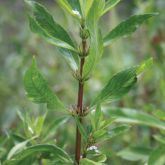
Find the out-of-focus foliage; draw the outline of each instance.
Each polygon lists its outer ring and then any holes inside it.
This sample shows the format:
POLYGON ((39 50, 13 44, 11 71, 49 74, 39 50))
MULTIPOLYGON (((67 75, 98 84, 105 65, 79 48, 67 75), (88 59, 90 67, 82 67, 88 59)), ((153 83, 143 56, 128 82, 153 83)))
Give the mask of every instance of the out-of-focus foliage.
MULTIPOLYGON (((63 58, 60 58, 62 55, 61 51, 44 42, 43 39, 31 33, 28 25, 27 8, 22 0, 15 0, 11 1, 1 0, 0 5, 0 96, 0 160, 3 161, 13 146, 21 142, 42 143, 48 140, 52 143, 58 142, 58 146, 65 148, 69 151, 74 152, 74 146, 68 145, 67 140, 73 145, 74 139, 72 135, 76 132, 72 126, 72 121, 61 118, 57 118, 59 112, 54 112, 48 113, 46 119, 44 119, 44 127, 42 128, 44 105, 37 106, 27 101, 23 87, 23 76, 27 67, 31 62, 32 56, 35 55, 42 71, 49 81, 48 81, 60 98, 60 100, 64 100, 72 108, 76 103, 77 89, 76 82, 73 78, 71 73, 68 71, 69 67, 63 58), (67 123, 67 127, 56 128, 56 123, 67 123), (48 132, 54 130, 46 138, 41 135, 48 132), (39 136, 43 137, 39 141, 35 142, 35 136, 39 136), (30 120, 28 117, 29 115, 33 117, 30 120), (27 123, 23 125, 25 118, 27 123), (35 132, 42 129, 43 132, 35 132), (25 142, 25 138, 30 140, 25 142)), ((117 7, 105 15, 101 21, 103 32, 114 28, 121 21, 131 15, 145 13, 158 12, 159 15, 146 23, 135 33, 126 39, 121 39, 106 48, 101 62, 97 64, 96 70, 94 71, 93 76, 85 87, 85 101, 89 106, 89 103, 95 95, 108 80, 115 73, 126 67, 136 65, 142 61, 142 59, 154 58, 154 65, 145 72, 141 78, 138 86, 134 86, 132 91, 120 101, 115 102, 109 107, 129 107, 138 111, 140 116, 144 113, 153 114, 162 120, 163 115, 158 112, 165 111, 165 36, 164 28, 165 26, 165 4, 164 0, 150 0, 146 1, 142 0, 122 0, 117 7)), ((101 149, 107 155, 107 164, 120 165, 124 164, 131 165, 140 165, 148 159, 148 155, 155 155, 149 161, 151 165, 156 162, 156 154, 163 151, 164 147, 160 149, 161 143, 165 145, 164 138, 164 130, 153 128, 149 128, 145 126, 134 126, 125 134, 112 140, 104 145, 101 149), (148 152, 152 148, 157 149, 152 153, 148 152), (132 157, 131 162, 127 157, 132 157)), ((60 23, 65 29, 69 29, 69 33, 78 41, 80 40, 76 37, 79 32, 77 20, 72 18, 60 9, 56 1, 48 0, 43 3, 49 8, 56 21, 60 23)), ((134 116, 137 122, 133 124, 147 125, 137 119, 134 111, 129 111, 130 116, 134 116)), ((157 126, 159 128, 159 123, 154 122, 157 126)), ((23 145, 18 149, 23 149, 23 145)), ((83 160, 84 162, 89 160, 83 160)))

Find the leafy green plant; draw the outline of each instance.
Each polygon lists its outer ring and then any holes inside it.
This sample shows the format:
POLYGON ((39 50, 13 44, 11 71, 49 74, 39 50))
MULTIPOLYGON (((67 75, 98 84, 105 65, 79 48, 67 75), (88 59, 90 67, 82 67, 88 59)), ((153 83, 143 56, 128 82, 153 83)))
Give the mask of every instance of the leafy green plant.
MULTIPOLYGON (((104 49, 114 41, 122 37, 125 37, 133 33, 143 22, 156 15, 155 13, 135 15, 122 22, 104 36, 103 36, 99 27, 99 22, 102 16, 117 4, 121 0, 97 0, 93 1, 83 0, 57 0, 58 4, 67 12, 75 18, 80 25, 80 31, 79 36, 81 40, 81 43, 77 43, 62 26, 55 21, 52 16, 44 6, 34 1, 26 1, 31 8, 33 14, 29 18, 30 27, 32 32, 36 33, 52 44, 56 46, 69 65, 78 85, 78 90, 77 105, 71 109, 61 101, 55 93, 51 89, 37 67, 36 58, 34 57, 31 65, 24 75, 24 83, 25 89, 30 100, 38 104, 46 104, 48 110, 57 111, 61 116, 59 121, 59 117, 49 126, 46 132, 42 132, 42 127, 44 127, 44 122, 46 114, 35 119, 29 119, 29 117, 22 117, 27 139, 14 147, 9 153, 4 165, 29 164, 79 164, 84 165, 91 164, 105 164, 107 157, 98 147, 99 144, 128 131, 130 126, 126 124, 115 124, 116 120, 120 120, 120 117, 113 117, 107 118, 102 109, 103 105, 122 98, 126 94, 127 94, 136 83, 139 75, 147 67, 152 63, 152 59, 147 60, 138 66, 131 67, 120 72, 111 77, 103 89, 97 94, 95 98, 91 98, 90 105, 86 105, 83 101, 85 83, 89 80, 102 56, 104 49), (74 119, 76 128, 75 153, 75 159, 62 148, 44 139, 43 136, 47 136, 49 132, 54 130, 56 126, 66 121, 70 116, 74 119)), ((147 125, 161 128, 165 127, 155 119, 149 117, 147 125)), ((134 120, 135 115, 130 117, 134 120)), ((142 117, 146 115, 141 114, 142 117)))
POLYGON ((163 165, 165 162, 164 156, 165 150, 165 146, 164 148, 165 143, 164 139, 165 131, 164 133, 165 127, 165 112, 160 110, 155 111, 153 116, 146 113, 131 109, 128 109, 114 108, 109 111, 111 111, 110 115, 111 115, 115 118, 116 122, 122 123, 126 123, 135 124, 153 127, 159 129, 159 132, 156 133, 151 136, 157 141, 159 145, 156 147, 155 148, 143 146, 139 146, 133 145, 126 148, 118 152, 117 155, 123 158, 124 159, 131 161, 143 161, 141 162, 146 163, 149 165, 163 165))

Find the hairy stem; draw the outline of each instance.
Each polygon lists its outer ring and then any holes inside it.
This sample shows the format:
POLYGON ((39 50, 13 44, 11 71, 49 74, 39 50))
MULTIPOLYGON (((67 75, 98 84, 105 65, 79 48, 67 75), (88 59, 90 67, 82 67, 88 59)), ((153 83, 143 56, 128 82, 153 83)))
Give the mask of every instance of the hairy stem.
MULTIPOLYGON (((82 53, 83 57, 81 57, 79 72, 80 70, 80 77, 78 91, 77 108, 77 113, 79 116, 79 120, 82 125, 82 119, 81 114, 83 114, 83 102, 84 86, 84 82, 82 81, 83 73, 83 68, 85 61, 86 50, 87 44, 86 39, 83 39, 82 37, 82 53)), ((78 164, 79 165, 81 156, 81 136, 78 126, 76 129, 76 139, 75 154, 75 158, 76 164, 78 164)), ((81 27, 83 29, 85 28, 83 24, 81 27)))

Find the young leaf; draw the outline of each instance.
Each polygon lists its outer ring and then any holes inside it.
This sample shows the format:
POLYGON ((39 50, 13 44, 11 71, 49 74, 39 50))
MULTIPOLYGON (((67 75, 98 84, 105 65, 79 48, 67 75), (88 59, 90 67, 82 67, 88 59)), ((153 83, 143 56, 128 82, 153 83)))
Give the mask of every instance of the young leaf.
POLYGON ((114 108, 110 109, 109 113, 112 118, 114 117, 115 118, 115 122, 124 123, 129 123, 142 125, 146 126, 153 127, 163 130, 165 130, 165 123, 154 117, 146 113, 139 111, 131 109, 121 108, 123 109, 119 108, 114 108))
POLYGON ((103 13, 102 11, 102 15, 103 15, 110 10, 121 1, 119 0, 107 0, 105 4, 105 7, 103 13))
POLYGON ((31 156, 43 153, 51 154, 57 159, 65 161, 69 163, 73 161, 71 159, 70 157, 65 151, 58 147, 54 145, 44 144, 39 144, 41 145, 36 145, 29 147, 28 147, 22 151, 14 155, 11 159, 6 161, 4 164, 5 165, 17 165, 22 161, 27 158, 31 157, 31 156))
POLYGON ((37 117, 35 125, 35 131, 36 135, 40 136, 41 133, 43 129, 43 126, 45 121, 46 113, 45 115, 37 117))
POLYGON ((84 17, 85 19, 86 17, 87 16, 90 9, 92 5, 94 0, 79 0, 80 2, 81 10, 84 17))
POLYGON ((80 20, 82 16, 82 13, 79 0, 57 0, 58 4, 64 9, 69 12, 69 13, 75 17, 80 20))
POLYGON ((51 109, 62 109, 64 110, 65 108, 63 104, 58 98, 51 90, 48 86, 47 83, 38 70, 35 59, 34 58, 31 66, 26 72, 24 78, 24 83, 25 89, 27 93, 27 95, 30 99, 31 100, 36 103, 46 103, 48 108, 51 109))
POLYGON ((118 73, 111 78, 107 84, 101 91, 99 95, 93 101, 91 106, 93 106, 100 103, 106 102, 110 101, 109 102, 113 101, 117 99, 119 99, 126 94, 127 94, 137 81, 137 75, 143 72, 143 70, 150 66, 152 63, 152 58, 148 59, 150 60, 147 60, 140 65, 138 66, 127 69, 118 73))
POLYGON ((89 54, 84 65, 84 69, 83 71, 84 77, 88 77, 91 72, 92 72, 101 56, 103 52, 103 42, 101 33, 98 27, 98 24, 101 12, 103 11, 105 3, 104 0, 95 0, 92 5, 91 9, 89 11, 86 22, 88 30, 89 30, 90 34, 90 47, 89 54))
POLYGON ((164 165, 165 163, 165 155, 164 157, 165 153, 165 146, 161 146, 163 147, 158 148, 151 153, 149 160, 148 165, 164 165))
POLYGON ((77 51, 73 42, 67 32, 58 24, 54 21, 52 16, 48 13, 47 9, 46 9, 40 4, 36 2, 32 1, 25 1, 32 6, 34 17, 29 16, 29 21, 30 27, 32 32, 36 33, 41 36, 47 41, 52 44, 60 48, 65 54, 65 56, 69 61, 72 67, 73 68, 77 69, 77 67, 79 64, 79 59, 77 53, 76 53, 77 51))
POLYGON ((126 20, 122 22, 118 25, 112 30, 104 37, 104 46, 107 46, 112 43, 113 40, 123 37, 125 37, 136 31, 137 28, 145 21, 151 17, 152 17, 158 14, 152 13, 148 13, 150 14, 136 15, 132 16, 126 20))
POLYGON ((152 57, 148 59, 141 63, 139 67, 137 69, 136 75, 137 73, 137 75, 141 74, 144 70, 150 68, 153 64, 153 58, 152 57))

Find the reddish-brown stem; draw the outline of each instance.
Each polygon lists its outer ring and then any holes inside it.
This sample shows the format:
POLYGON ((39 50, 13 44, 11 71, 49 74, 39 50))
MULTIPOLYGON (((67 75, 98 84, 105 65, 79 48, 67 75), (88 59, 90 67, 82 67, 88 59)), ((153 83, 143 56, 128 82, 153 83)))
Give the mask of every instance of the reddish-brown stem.
MULTIPOLYGON (((82 122, 81 114, 83 113, 83 99, 84 87, 84 83, 82 79, 83 75, 83 67, 85 62, 86 48, 86 39, 82 39, 82 55, 85 56, 81 58, 79 71, 80 77, 79 84, 78 93, 77 108, 77 113, 79 116, 79 120, 81 124, 82 122)), ((78 127, 76 129, 76 139, 75 154, 75 160, 76 164, 78 164, 79 165, 81 156, 81 134, 78 127)), ((82 26, 82 29, 84 29, 84 26, 82 26)))
MULTIPOLYGON (((77 106, 77 112, 79 115, 79 119, 81 124, 82 122, 81 114, 83 113, 83 90, 84 86, 82 82, 79 81, 78 97, 77 106)), ((76 133, 76 142, 75 155, 75 159, 77 164, 79 164, 80 159, 81 155, 81 135, 79 130, 77 126, 76 133)), ((84 61, 86 60, 83 58, 81 59, 80 68, 80 75, 82 76, 84 61)))

